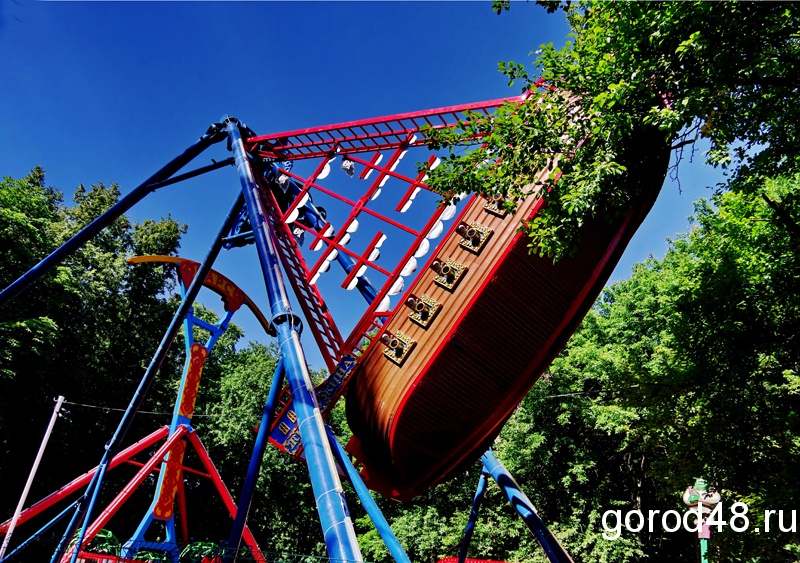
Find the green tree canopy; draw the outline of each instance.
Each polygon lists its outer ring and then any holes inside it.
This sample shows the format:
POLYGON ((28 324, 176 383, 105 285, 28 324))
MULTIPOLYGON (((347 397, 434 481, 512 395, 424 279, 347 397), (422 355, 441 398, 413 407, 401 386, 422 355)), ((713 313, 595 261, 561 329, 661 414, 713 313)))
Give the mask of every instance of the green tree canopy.
POLYGON ((600 518, 605 510, 685 510, 679 494, 700 475, 723 492, 727 520, 731 503, 739 501, 748 504, 751 532, 712 534, 714 561, 796 561, 800 547, 797 534, 778 532, 775 519, 768 534, 752 532, 757 527, 764 531, 764 509, 794 509, 800 488, 796 465, 800 444, 800 406, 798 370, 800 355, 794 341, 800 331, 800 298, 796 287, 800 276, 799 239, 786 217, 800 217, 800 176, 766 182, 765 195, 731 191, 697 203, 693 229, 675 239, 665 257, 637 265, 631 278, 608 288, 546 376, 534 388, 505 429, 498 453, 523 482, 533 484, 530 493, 541 513, 578 559, 587 561, 675 560, 695 558, 697 546, 691 533, 665 533, 659 524, 653 533, 624 533, 620 540, 608 541, 601 538, 600 518), (782 215, 767 200, 780 204, 782 215))
MULTIPOLYGON (((0 464, 0 477, 9 492, 21 492, 53 407, 53 398, 63 394, 69 402, 124 409, 175 307, 166 296, 173 285, 173 273, 163 268, 127 265, 126 257, 139 253, 174 254, 185 228, 171 218, 135 224, 123 217, 61 264, 53 274, 44 278, 30 292, 0 310, 0 451, 5 459, 19 462, 0 464)), ((100 184, 76 189, 73 207, 64 206, 60 190, 46 186, 43 169, 37 168, 23 179, 4 178, 0 183, 0 286, 7 286, 119 199, 119 187, 100 184)), ((105 444, 120 418, 119 413, 68 406, 54 433, 29 500, 49 494, 98 463, 105 444)), ((14 493, 2 496, 0 513, 11 515, 18 497, 14 493)), ((174 375, 177 364, 174 356, 164 370, 174 375)))
MULTIPOLYGON (((28 504, 56 490, 100 461, 104 443, 110 438, 176 308, 174 268, 148 263, 130 266, 125 260, 131 255, 174 254, 185 227, 170 218, 136 224, 123 216, 61 264, 54 275, 45 276, 32 290, 0 310, 0 448, 5 459, 32 460, 53 407, 52 398, 59 394, 67 396, 66 415, 58 421, 28 504)), ((194 425, 235 498, 239 494, 277 360, 277 347, 251 343, 240 347, 243 332, 232 322, 212 351, 204 367, 194 425)), ((118 186, 77 187, 71 208, 63 204, 61 191, 46 185, 43 169, 35 168, 28 177, 0 181, 0 286, 9 284, 118 200, 118 186)), ((264 550, 324 555, 324 545, 306 467, 271 446, 266 454, 249 523, 264 550)), ((143 437, 169 421, 176 397, 184 347, 181 333, 146 398, 145 409, 137 417, 124 445, 143 437)), ((197 539, 216 543, 227 539, 230 517, 209 480, 186 472, 187 505, 191 515, 190 534, 197 539)), ((153 480, 141 489, 111 523, 115 537, 129 538, 152 499, 153 480)), ((26 463, 0 463, 0 477, 8 491, 21 491, 30 466, 26 463)), ((110 473, 99 503, 107 503, 132 474, 123 467, 110 473)), ((49 557, 58 538, 46 538, 41 545, 25 550, 30 560, 49 557)), ((212 324, 220 319, 213 310, 196 303, 193 314, 212 324)), ((347 435, 341 407, 328 419, 342 437, 347 435)), ((10 516, 17 502, 16 494, 2 496, 0 512, 10 516)), ((203 343, 209 334, 198 328, 194 339, 203 343)), ((14 536, 16 541, 24 539, 34 522, 14 536)), ((192 453, 186 457, 190 466, 201 466, 192 453)))
MULTIPOLYGON (((798 169, 800 141, 796 108, 800 70, 800 7, 794 3, 758 2, 615 2, 584 0, 576 2, 538 2, 552 11, 563 8, 572 30, 571 38, 562 49, 543 44, 537 53, 532 73, 514 61, 499 65, 513 82, 520 79, 524 90, 533 89, 533 95, 521 105, 507 105, 488 118, 473 117, 460 131, 430 131, 433 147, 453 146, 466 134, 483 133, 483 146, 467 153, 454 153, 430 174, 430 185, 445 196, 468 191, 503 197, 511 208, 531 185, 541 185, 548 204, 532 221, 525 224, 537 252, 558 257, 574 250, 579 226, 589 217, 612 216, 625 210, 634 195, 630 191, 640 154, 675 149, 678 159, 700 139, 707 139, 711 147, 706 156, 707 163, 728 170, 728 186, 746 190, 766 178, 792 174, 798 169), (541 170, 551 170, 545 179, 538 177, 541 170)), ((498 12, 509 7, 508 0, 495 2, 498 12)))

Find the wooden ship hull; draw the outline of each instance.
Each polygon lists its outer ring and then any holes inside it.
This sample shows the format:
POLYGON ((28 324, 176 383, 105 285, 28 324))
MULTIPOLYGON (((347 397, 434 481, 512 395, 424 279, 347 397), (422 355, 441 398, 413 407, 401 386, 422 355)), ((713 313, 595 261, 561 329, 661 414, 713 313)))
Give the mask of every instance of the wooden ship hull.
POLYGON ((558 262, 530 254, 528 235, 517 232, 520 217, 534 217, 543 203, 535 193, 520 204, 516 215, 504 215, 483 198, 475 198, 461 217, 462 230, 468 226, 483 229, 482 246, 452 230, 408 293, 416 299, 422 313, 409 309, 394 316, 385 332, 401 340, 399 348, 389 348, 378 342, 369 349, 350 385, 347 397, 347 417, 353 436, 347 447, 363 467, 361 474, 368 486, 384 495, 400 501, 408 500, 465 469, 491 445, 509 416, 568 340, 596 299, 631 238, 654 203, 663 180, 667 162, 659 161, 643 168, 638 197, 628 214, 614 221, 596 220, 583 226, 577 253, 558 262), (442 276, 429 267, 449 264, 459 276, 442 276))

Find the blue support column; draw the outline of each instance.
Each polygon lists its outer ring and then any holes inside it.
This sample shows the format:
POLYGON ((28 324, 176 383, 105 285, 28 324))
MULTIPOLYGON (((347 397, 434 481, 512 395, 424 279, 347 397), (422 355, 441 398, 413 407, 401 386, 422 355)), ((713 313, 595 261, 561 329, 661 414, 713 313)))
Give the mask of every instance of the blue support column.
POLYGON ((485 469, 503 490, 512 506, 522 518, 536 538, 551 563, 573 563, 573 561, 555 537, 547 528, 537 513, 531 502, 502 463, 495 457, 490 449, 481 458, 485 469))
POLYGON ((458 563, 465 563, 469 547, 476 523, 479 510, 486 488, 488 472, 484 469, 480 475, 476 491, 473 501, 468 522, 463 535, 458 557, 458 563))
MULTIPOLYGON (((122 547, 121 556, 125 558, 133 559, 140 547, 146 543, 145 535, 156 520, 163 522, 166 536, 163 542, 151 543, 148 549, 158 549, 167 553, 173 563, 178 563, 180 555, 177 536, 175 532, 175 518, 173 513, 168 519, 156 518, 155 513, 164 484, 170 462, 174 461, 172 451, 162 464, 152 503, 139 525, 131 537, 122 547)), ((202 320, 194 316, 192 308, 183 319, 183 325, 185 349, 185 361, 177 394, 170 425, 169 436, 173 435, 181 424, 191 428, 191 414, 185 416, 180 414, 183 399, 188 376, 193 358, 191 350, 194 343, 194 327, 200 327, 209 332, 209 336, 204 346, 205 350, 210 353, 218 339, 226 330, 233 315, 233 311, 227 311, 223 318, 215 325, 202 320)), ((182 280, 180 286, 182 298, 186 296, 186 289, 182 280)))
POLYGON ((266 286, 272 316, 271 321, 278 331, 278 342, 288 383, 292 393, 293 403, 322 527, 328 553, 331 558, 344 562, 362 560, 351 519, 344 499, 341 485, 327 438, 299 337, 300 320, 292 311, 280 269, 272 233, 260 199, 259 189, 250 166, 241 135, 238 121, 228 117, 225 121, 253 230, 257 250, 266 286))
MULTIPOLYGON (((108 210, 94 220, 52 253, 7 287, 0 294, 0 309, 20 294, 58 264, 119 217, 149 193, 162 186, 168 184, 165 180, 193 159, 210 145, 224 139, 219 124, 214 124, 199 140, 122 198, 108 210)), ((206 171, 219 167, 216 165, 202 169, 206 171)), ((183 177, 191 177, 191 173, 183 177)))
POLYGON ((83 519, 84 523, 80 530, 77 546, 70 561, 75 563, 101 487, 105 473, 132 423, 135 415, 143 403, 159 369, 165 358, 171 345, 179 330, 184 318, 192 306, 222 247, 222 241, 229 231, 243 204, 243 196, 240 194, 221 228, 183 299, 160 343, 113 437, 105 446, 105 451, 97 470, 78 505, 74 515, 51 559, 51 563, 59 563, 78 527, 78 523, 83 519))
POLYGON ((234 560, 238 551, 258 478, 259 471, 265 450, 268 444, 268 437, 276 400, 283 385, 284 375, 283 362, 279 358, 273 377, 268 398, 265 404, 260 425, 245 480, 240 497, 235 518, 224 554, 224 563, 229 563, 234 560))
POLYGON ((330 428, 326 427, 328 438, 339 465, 343 468, 358 496, 361 503, 374 525, 396 563, 410 563, 410 560, 394 534, 385 518, 356 470, 353 466, 345 451, 330 428))
POLYGON ((35 541, 43 534, 64 517, 72 510, 76 507, 79 501, 76 500, 64 509, 56 516, 31 536, 10 552, 2 559, 0 559, 0 563, 5 563, 11 560, 16 554, 20 552, 26 547, 35 541))

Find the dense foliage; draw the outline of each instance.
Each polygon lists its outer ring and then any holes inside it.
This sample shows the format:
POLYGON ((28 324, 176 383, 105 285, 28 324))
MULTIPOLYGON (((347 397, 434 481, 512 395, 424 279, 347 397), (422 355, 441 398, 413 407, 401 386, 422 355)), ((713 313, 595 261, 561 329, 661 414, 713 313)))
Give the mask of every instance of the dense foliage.
MULTIPOLYGON (((5 463, 0 464, 0 479, 11 494, 1 496, 0 507, 5 515, 11 514, 29 471, 57 395, 64 395, 70 403, 104 406, 106 411, 67 404, 48 447, 47 458, 31 492, 31 500, 53 491, 96 464, 120 414, 107 410, 125 408, 174 308, 163 295, 172 285, 173 274, 160 268, 130 267, 125 258, 133 254, 168 254, 175 251, 184 228, 171 218, 134 224, 123 216, 45 278, 33 290, 0 310, 0 446, 5 463)), ((63 205, 61 192, 46 185, 43 171, 37 168, 23 179, 4 178, 0 183, 0 286, 9 284, 118 200, 118 186, 77 187, 73 207, 63 205)), ((153 406, 170 390, 167 381, 153 389, 153 406)), ((153 425, 135 426, 135 432, 154 430, 153 425)), ((174 372, 174 357, 166 365, 166 372, 174 372)))
MULTIPOLYGON (((580 225, 591 216, 613 216, 625 209, 635 194, 630 193, 637 153, 675 148, 678 159, 700 139, 707 139, 712 147, 705 157, 708 163, 728 170, 730 186, 745 190, 750 180, 794 173, 798 168, 797 100, 800 74, 800 6, 795 3, 757 2, 609 2, 585 0, 576 2, 540 2, 552 11, 563 7, 572 30, 571 39, 561 50, 547 44, 538 49, 533 72, 513 61, 499 65, 513 82, 518 80, 534 94, 523 105, 508 105, 489 118, 476 116, 459 131, 430 131, 433 147, 454 146, 465 135, 483 134, 483 146, 467 153, 454 153, 430 174, 430 185, 445 196, 471 191, 505 199, 510 208, 533 185, 540 185, 549 205, 525 226, 535 251, 557 258, 574 250, 580 225)), ((509 7, 509 1, 494 2, 498 11, 509 7)))
MULTIPOLYGON (((141 375, 142 365, 171 315, 171 307, 160 295, 170 287, 172 276, 168 271, 127 266, 125 259, 129 254, 174 253, 183 227, 170 218, 135 225, 123 217, 65 262, 32 291, 0 310, 0 444, 5 459, 12 453, 19 460, 32 460, 53 407, 53 398, 61 393, 73 402, 124 408, 141 375)), ((6 178, 0 182, 0 285, 5 287, 118 199, 118 187, 99 185, 77 189, 71 209, 63 205, 60 192, 45 185, 43 170, 36 168, 28 177, 18 180, 6 178)), ((76 475, 85 469, 75 462, 90 451, 92 459, 108 438, 108 430, 97 415, 79 417, 77 413, 58 428, 52 448, 62 460, 61 467, 76 475)), ((20 490, 29 467, 29 461, 0 465, 0 478, 12 490, 20 490)), ((37 482, 38 492, 54 488, 57 483, 45 477, 37 482)), ((3 498, 2 507, 9 513, 14 494, 3 498)))
MULTIPOLYGON (((721 489, 727 507, 738 500, 749 505, 750 529, 745 533, 713 534, 713 561, 797 561, 800 550, 798 533, 762 533, 764 509, 795 509, 800 491, 796 461, 800 444, 800 399, 797 394, 800 352, 794 342, 800 330, 800 298, 796 289, 800 278, 799 237, 762 196, 728 192, 710 202, 698 201, 692 230, 674 240, 665 258, 638 265, 630 279, 608 288, 542 382, 537 385, 507 427, 501 453, 525 476, 524 481, 537 484, 534 494, 542 510, 565 530, 567 542, 583 561, 693 558, 697 541, 688 533, 625 533, 613 543, 600 538, 599 515, 607 509, 683 509, 679 494, 700 475, 721 489), (568 492, 568 503, 558 498, 561 491, 568 492)), ((790 180, 770 181, 764 187, 764 193, 790 217, 800 217, 800 176, 790 180)))

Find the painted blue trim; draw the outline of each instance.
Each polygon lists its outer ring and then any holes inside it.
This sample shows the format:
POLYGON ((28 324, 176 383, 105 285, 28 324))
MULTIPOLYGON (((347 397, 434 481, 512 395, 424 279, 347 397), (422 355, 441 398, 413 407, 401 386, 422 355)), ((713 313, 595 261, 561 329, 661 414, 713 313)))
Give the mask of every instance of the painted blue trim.
MULTIPOLYGON (((132 535, 125 543, 122 547, 120 554, 121 557, 129 559, 135 557, 138 551, 138 547, 144 540, 145 534, 155 519, 152 513, 152 504, 132 535)), ((157 488, 155 497, 156 499, 160 488, 158 487, 157 488)), ((160 487, 161 482, 159 479, 159 485, 160 487)))
POLYGON ((210 335, 205 344, 206 349, 210 352, 217 342, 218 340, 227 329, 234 312, 228 310, 225 315, 215 327, 214 331, 210 331, 210 335))
POLYGON ((328 438, 339 466, 344 469, 362 505, 395 561, 399 563, 410 563, 410 559, 394 534, 389 524, 386 520, 360 476, 353 466, 347 454, 330 428, 326 426, 328 438))
POLYGON ((210 145, 223 139, 219 123, 214 125, 209 128, 208 132, 195 143, 122 198, 114 205, 7 287, 0 294, 0 309, 15 298, 53 268, 128 210, 135 204, 157 188, 159 183, 164 181, 192 160, 210 145))
POLYGON ((233 561, 239 548, 243 531, 254 493, 262 460, 268 443, 269 431, 276 401, 283 385, 284 375, 283 361, 279 358, 273 377, 268 397, 263 410, 262 417, 245 480, 237 507, 237 511, 225 551, 224 563, 229 563, 233 561))
MULTIPOLYGON (((129 540, 121 551, 120 557, 128 559, 134 558, 139 551, 144 549, 164 552, 166 556, 170 558, 173 563, 179 563, 181 550, 175 541, 156 542, 143 540, 134 543, 129 540)), ((174 524, 172 527, 172 535, 174 539, 174 524)), ((168 529, 166 537, 170 538, 170 532, 168 529)), ((159 562, 164 561, 163 559, 159 558, 159 562)))
POLYGON ((495 457, 490 449, 481 458, 484 467, 490 474, 506 495, 511 505, 517 512, 534 535, 551 563, 573 563, 573 561, 555 537, 547 528, 537 513, 531 502, 502 463, 495 457))
POLYGON ((465 563, 467 556, 471 540, 477 520, 479 509, 486 490, 488 472, 484 469, 481 473, 478 482, 471 509, 469 518, 461 542, 458 557, 458 563, 465 563))
POLYGON ((280 269, 269 223, 261 203, 259 191, 245 151, 237 119, 229 118, 225 121, 239 176, 255 237, 255 243, 265 281, 273 324, 278 332, 277 336, 287 380, 292 393, 294 409, 297 417, 311 482, 315 497, 329 557, 342 561, 363 561, 325 432, 322 418, 314 394, 314 389, 299 338, 297 316, 293 314, 280 269))
POLYGON ((207 331, 212 334, 219 331, 219 326, 215 324, 210 323, 201 319, 197 317, 192 313, 191 320, 192 324, 197 326, 207 331))
MULTIPOLYGON (((51 563, 58 563, 66 550, 70 541, 78 527, 78 523, 84 512, 84 507, 90 493, 97 484, 99 469, 98 467, 88 485, 82 496, 74 502, 75 511, 51 559, 51 563)), ((105 461, 106 452, 103 457, 105 461)))
POLYGON ((193 178, 211 171, 217 170, 226 166, 230 166, 234 164, 234 159, 232 157, 219 161, 215 161, 212 158, 212 164, 204 166, 180 175, 172 177, 168 179, 156 182, 150 183, 148 187, 152 190, 158 189, 193 178))
POLYGON ((85 535, 86 529, 88 527, 90 518, 93 512, 98 499, 104 477, 110 463, 111 459, 107 451, 103 458, 103 460, 98 467, 96 474, 97 478, 95 487, 91 494, 83 525, 79 530, 78 537, 74 551, 71 558, 71 563, 76 563, 78 557, 80 552, 80 547, 83 543, 85 535))

